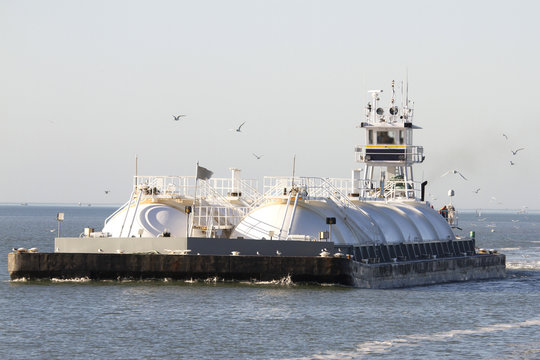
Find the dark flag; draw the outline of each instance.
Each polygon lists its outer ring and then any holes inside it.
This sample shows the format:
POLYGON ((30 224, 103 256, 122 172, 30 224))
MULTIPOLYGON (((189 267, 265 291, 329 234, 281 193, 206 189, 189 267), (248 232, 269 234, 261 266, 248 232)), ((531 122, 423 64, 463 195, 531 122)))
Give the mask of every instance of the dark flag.
POLYGON ((206 168, 202 167, 197 164, 197 173, 196 178, 198 179, 207 180, 211 178, 213 174, 214 173, 210 170, 206 168))

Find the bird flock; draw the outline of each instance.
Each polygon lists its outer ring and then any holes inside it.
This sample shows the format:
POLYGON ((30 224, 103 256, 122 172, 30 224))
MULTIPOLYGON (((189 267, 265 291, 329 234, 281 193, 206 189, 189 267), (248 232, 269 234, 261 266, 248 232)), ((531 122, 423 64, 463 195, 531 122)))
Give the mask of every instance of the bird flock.
MULTIPOLYGON (((526 149, 525 147, 519 147, 514 150, 514 149, 510 148, 510 153, 512 154, 513 158, 509 160, 509 162, 510 166, 514 166, 517 164, 514 160, 518 155, 518 153, 526 149)), ((458 176, 464 180, 468 181, 468 178, 464 176, 462 172, 458 170, 449 170, 447 171, 440 176, 444 177, 448 175, 454 174, 458 176)), ((497 200, 494 196, 492 196, 490 201, 498 204, 502 204, 502 202, 497 200)), ((480 192, 481 188, 478 187, 473 190, 472 189, 472 193, 477 194, 480 192)), ((509 137, 504 132, 502 135, 506 141, 509 141, 509 137)), ((437 199, 430 193, 429 195, 435 200, 437 199)))
MULTIPOLYGON (((525 150, 526 149, 522 147, 514 150, 510 149, 511 154, 514 156, 515 156, 519 153, 518 152, 525 150)), ((516 162, 512 161, 514 160, 509 160, 510 167, 516 165, 516 162)), ((505 134, 503 132, 502 136, 506 139, 507 142, 509 139, 509 137, 505 134)))

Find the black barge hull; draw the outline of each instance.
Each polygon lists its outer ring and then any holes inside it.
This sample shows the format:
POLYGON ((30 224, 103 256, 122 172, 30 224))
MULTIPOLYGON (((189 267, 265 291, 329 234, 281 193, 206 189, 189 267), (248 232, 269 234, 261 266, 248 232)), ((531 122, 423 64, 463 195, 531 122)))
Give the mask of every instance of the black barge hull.
POLYGON ((278 280, 288 277, 296 283, 338 284, 362 288, 395 288, 451 282, 475 280, 498 279, 505 277, 505 254, 478 254, 466 256, 378 263, 360 262, 346 258, 303 256, 264 256, 196 255, 130 254, 60 253, 12 253, 8 254, 8 271, 12 280, 21 279, 35 280, 40 279, 67 279, 86 278, 94 280, 143 279, 205 280, 215 278, 227 281, 265 281, 278 280))

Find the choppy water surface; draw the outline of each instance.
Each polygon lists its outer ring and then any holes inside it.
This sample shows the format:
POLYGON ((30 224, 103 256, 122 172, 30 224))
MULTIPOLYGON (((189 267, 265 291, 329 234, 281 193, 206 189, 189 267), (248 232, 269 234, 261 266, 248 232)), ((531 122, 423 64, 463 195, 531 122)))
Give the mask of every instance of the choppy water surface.
POLYGON ((61 229, 62 236, 78 236, 86 225, 100 230, 104 219, 115 209, 102 207, 28 206, 0 206, 0 290, 0 347, 4 358, 85 358, 264 359, 298 358, 302 359, 419 358, 435 358, 532 359, 540 356, 540 214, 485 213, 480 217, 473 214, 461 214, 460 223, 463 235, 475 230, 478 246, 502 250, 507 256, 508 276, 505 280, 458 283, 394 290, 369 290, 327 286, 301 286, 296 284, 203 283, 152 281, 96 282, 83 280, 67 282, 10 282, 7 271, 7 254, 12 247, 37 247, 42 251, 52 251, 57 228, 56 213, 63 210, 66 216, 61 229))

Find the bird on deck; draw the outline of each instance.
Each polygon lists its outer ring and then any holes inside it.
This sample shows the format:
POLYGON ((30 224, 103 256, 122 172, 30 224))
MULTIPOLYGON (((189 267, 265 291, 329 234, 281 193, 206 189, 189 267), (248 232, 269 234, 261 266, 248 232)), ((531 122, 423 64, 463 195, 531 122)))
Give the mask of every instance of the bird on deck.
POLYGON ((448 171, 442 175, 440 176, 443 177, 447 175, 452 173, 453 174, 457 174, 463 178, 464 180, 468 180, 460 171, 456 170, 450 170, 448 171))
POLYGON ((283 254, 278 250, 276 250, 276 254, 277 256, 281 256, 283 254))
POLYGON ((181 117, 185 117, 187 115, 182 114, 180 115, 176 115, 178 116, 173 115, 173 117, 175 121, 179 121, 181 117))
POLYGON ((511 151, 514 156, 520 151, 526 149, 524 148, 520 148, 516 150, 514 151, 515 150, 511 150, 511 151))

